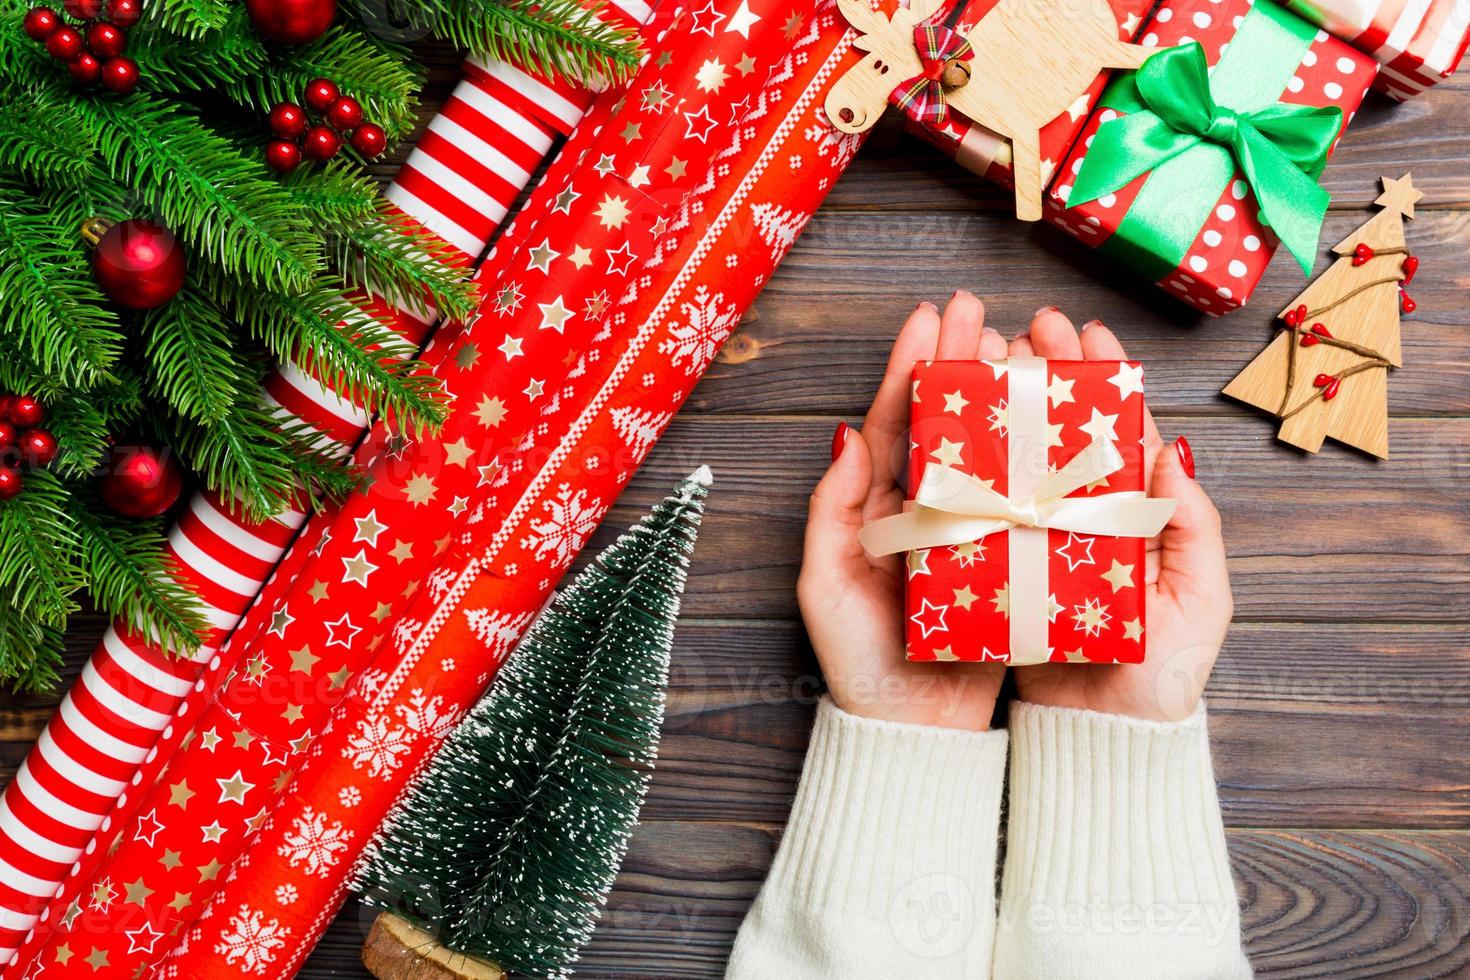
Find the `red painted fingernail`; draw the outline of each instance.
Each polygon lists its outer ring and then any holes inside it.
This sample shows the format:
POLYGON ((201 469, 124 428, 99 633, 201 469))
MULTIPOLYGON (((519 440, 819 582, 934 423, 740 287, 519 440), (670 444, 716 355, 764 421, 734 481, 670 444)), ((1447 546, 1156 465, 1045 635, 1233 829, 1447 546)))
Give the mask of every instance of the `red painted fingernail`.
POLYGON ((1195 479, 1195 463, 1191 448, 1186 438, 1182 436, 1176 440, 1175 446, 1181 465, 1187 476, 1191 479, 1195 479))
POLYGON ((831 446, 831 459, 834 463, 841 454, 845 445, 848 435, 851 430, 847 423, 841 422, 837 427, 834 433, 831 446))

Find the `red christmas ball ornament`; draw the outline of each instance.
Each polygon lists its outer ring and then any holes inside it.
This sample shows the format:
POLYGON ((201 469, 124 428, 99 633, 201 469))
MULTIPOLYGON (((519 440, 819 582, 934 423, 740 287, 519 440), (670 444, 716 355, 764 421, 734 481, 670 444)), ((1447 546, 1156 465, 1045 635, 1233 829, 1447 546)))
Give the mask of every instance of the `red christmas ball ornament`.
POLYGON ((151 446, 137 445, 120 445, 112 449, 98 484, 99 494, 110 509, 123 516, 140 519, 155 517, 167 511, 179 498, 183 487, 183 473, 178 463, 171 454, 151 446))
POLYGON ((17 444, 18 435, 16 427, 7 421, 0 420, 0 454, 13 447, 17 444))
POLYGON ((80 21, 91 21, 101 16, 102 8, 102 0, 64 0, 63 7, 70 16, 80 21))
POLYGON ((22 491, 23 482, 19 470, 12 466, 0 462, 0 500, 13 498, 22 491))
POLYGON ((101 64, 95 56, 87 52, 83 52, 68 64, 68 71, 75 80, 81 84, 88 85, 96 83, 101 78, 101 64))
POLYGON ((351 138, 352 144, 357 151, 365 157, 371 159, 376 157, 382 153, 386 147, 386 136, 382 128, 372 123, 363 123, 353 133, 351 138))
POLYGON ((363 122, 363 110, 357 100, 346 96, 342 96, 333 101, 325 113, 326 121, 338 131, 349 131, 354 129, 363 122))
POLYGON ((42 6, 33 8, 28 12, 24 20, 24 30, 31 39, 39 42, 44 41, 61 25, 60 17, 54 9, 42 6))
POLYGON ((319 37, 331 26, 336 14, 336 0, 246 0, 246 8, 252 23, 259 32, 270 40, 281 44, 298 45, 309 43, 319 37))
POLYGON ((83 230, 84 237, 95 245, 93 271, 98 284, 113 301, 123 306, 140 310, 158 307, 172 299, 182 287, 187 271, 187 260, 182 246, 169 229, 151 221, 133 218, 107 227, 104 222, 94 219, 83 230))
POLYGON ((307 132, 304 139, 303 152, 308 158, 319 161, 323 161, 331 158, 336 155, 340 148, 341 142, 340 137, 332 130, 325 126, 313 126, 307 132))
POLYGON ((88 50, 99 58, 104 59, 115 58, 121 55, 126 46, 127 34, 115 24, 103 21, 93 24, 87 29, 86 40, 88 50))
POLYGON ((289 172, 295 169, 301 162, 301 151, 299 146, 294 142, 282 139, 270 141, 266 150, 266 162, 272 169, 282 173, 289 172))
POLYGON ((325 112, 340 95, 337 85, 328 79, 324 78, 318 78, 309 82, 306 86, 303 93, 303 99, 309 107, 318 112, 325 112))
POLYGON ((269 126, 274 134, 284 139, 295 139, 305 132, 309 121, 305 110, 299 105, 289 102, 281 102, 272 107, 268 118, 269 126))
POLYGON ((70 61, 83 51, 84 43, 82 34, 73 27, 66 25, 61 25, 51 32, 45 41, 46 50, 54 58, 61 61, 70 61))
POLYGON ((28 395, 14 395, 9 397, 5 412, 6 420, 12 425, 21 429, 31 428, 40 425, 45 419, 44 407, 35 398, 28 395))
POLYGON ((127 57, 118 57, 105 61, 101 71, 101 80, 104 87, 117 94, 128 94, 136 86, 138 75, 136 63, 127 57))
POLYGON ((25 460, 32 466, 45 466, 55 459, 58 451, 57 439, 49 431, 40 428, 30 430, 23 435, 17 444, 25 460))
POLYGON ((140 0, 113 0, 108 6, 108 14, 111 20, 118 26, 124 29, 128 29, 136 25, 141 18, 142 10, 140 0))

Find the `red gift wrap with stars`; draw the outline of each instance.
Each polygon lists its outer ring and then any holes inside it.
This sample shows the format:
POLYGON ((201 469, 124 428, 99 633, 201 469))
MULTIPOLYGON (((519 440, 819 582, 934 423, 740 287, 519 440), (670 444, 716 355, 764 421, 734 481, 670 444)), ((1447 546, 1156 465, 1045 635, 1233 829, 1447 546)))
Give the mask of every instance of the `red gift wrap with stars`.
POLYGON ((911 499, 903 514, 872 523, 862 531, 863 544, 876 555, 906 550, 906 653, 910 661, 1128 663, 1142 662, 1145 654, 1145 553, 1147 538, 1158 532, 1173 511, 1173 501, 1144 498, 1144 394, 1142 366, 1130 361, 1060 361, 1029 357, 995 361, 938 361, 916 364, 913 375, 909 471, 911 499))

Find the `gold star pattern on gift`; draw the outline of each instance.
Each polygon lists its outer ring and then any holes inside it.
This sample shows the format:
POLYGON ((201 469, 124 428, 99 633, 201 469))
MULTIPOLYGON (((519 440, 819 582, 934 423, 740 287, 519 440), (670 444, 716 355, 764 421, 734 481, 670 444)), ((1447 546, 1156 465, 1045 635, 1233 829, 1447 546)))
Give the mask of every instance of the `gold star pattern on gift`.
POLYGON ((368 561, 366 549, 360 549, 357 555, 342 559, 344 568, 343 583, 352 582, 365 587, 367 586, 369 576, 380 567, 368 561))
POLYGON ((613 155, 604 153, 593 166, 593 170, 601 176, 606 176, 614 172, 616 168, 616 162, 613 155))
POLYGON ((357 634, 361 632, 363 628, 352 624, 348 614, 344 614, 338 621, 323 623, 329 635, 326 641, 326 646, 341 646, 350 649, 351 645, 357 634))
POLYGON ((949 631, 944 618, 949 607, 932 604, 926 596, 921 599, 921 608, 908 618, 920 629, 922 637, 927 640, 931 633, 939 631, 949 631))
POLYGON ((312 599, 314 603, 319 603, 328 598, 328 587, 326 583, 318 579, 314 581, 312 586, 307 591, 307 595, 312 599))
POLYGON ((1073 391, 1076 379, 1065 379, 1058 375, 1053 375, 1047 389, 1047 395, 1050 401, 1051 408, 1055 409, 1063 404, 1075 402, 1073 391))
POLYGON ((1009 617, 1009 611, 1010 599, 1008 585, 996 590, 991 600, 994 612, 1009 617))
POLYGON ((507 335, 500 345, 496 348, 505 356, 507 362, 513 361, 516 356, 523 356, 523 339, 507 335))
POLYGON ((90 906, 94 909, 105 911, 110 908, 116 898, 116 894, 110 883, 110 879, 105 878, 93 888, 90 900, 90 906))
POLYGON ((163 854, 160 859, 160 863, 164 868, 172 870, 181 866, 182 862, 180 852, 176 850, 165 849, 163 854))
POLYGON ((479 424, 487 428, 498 427, 504 419, 507 413, 507 409, 503 401, 499 397, 483 396, 473 414, 479 424))
POLYGON ((448 465, 465 467, 474 454, 474 450, 468 445, 464 438, 461 437, 454 442, 444 444, 445 459, 448 465))
MULTIPOLYGON (((983 542, 977 541, 962 543, 958 545, 951 546, 951 551, 956 562, 963 568, 972 567, 976 562, 985 559, 985 548, 983 542)), ((982 481, 989 488, 993 487, 993 480, 982 481)))
POLYGON ((1118 439, 1115 427, 1119 415, 1106 415, 1093 406, 1089 421, 1079 426, 1080 430, 1092 437, 1093 440, 1098 441, 1105 439, 1115 443, 1118 439))
POLYGON ((914 549, 906 552, 905 559, 909 579, 924 573, 924 575, 931 574, 928 564, 930 549, 914 549))
POLYGON ((430 477, 424 474, 415 474, 405 483, 404 494, 405 500, 417 506, 427 505, 433 500, 437 492, 435 481, 430 477))
POLYGON ((216 879, 219 873, 225 867, 217 860, 212 860, 205 865, 197 867, 200 882, 212 881, 216 879))
POLYGON ((389 556, 394 558, 397 562, 401 563, 412 557, 412 545, 404 541, 395 539, 395 545, 393 549, 388 552, 389 556))
POLYGON ((726 33, 739 33, 749 41, 749 30, 757 21, 761 20, 760 15, 753 13, 750 8, 749 0, 742 0, 735 13, 731 16, 730 21, 726 28, 726 33))
POLYGON ((142 877, 124 885, 125 897, 123 901, 142 906, 153 892, 146 884, 142 877))
POLYGON ((620 135, 628 144, 642 138, 641 129, 641 124, 635 121, 630 120, 625 126, 620 135))
POLYGON ((1007 435, 1009 428, 1009 413, 1008 404, 1005 399, 1001 399, 998 404, 989 406, 990 414, 987 420, 990 424, 989 431, 998 432, 1003 438, 1007 435))
POLYGON ((1121 400, 1125 400, 1133 394, 1140 394, 1144 393, 1143 369, 1142 365, 1132 365, 1126 362, 1120 362, 1118 374, 1107 380, 1118 388, 1121 400))
POLYGON ((1073 532, 1068 532, 1068 539, 1066 543, 1055 550, 1055 554, 1065 559, 1068 563, 1068 569, 1069 573, 1075 572, 1079 565, 1090 565, 1096 563, 1091 553, 1095 538, 1079 536, 1073 532))
POLYGON ((608 262, 607 271, 609 275, 621 276, 627 273, 638 257, 632 248, 630 242, 624 241, 619 248, 606 251, 608 262))
POLYGON ((718 126, 717 121, 711 116, 707 105, 702 105, 697 112, 686 112, 682 113, 687 125, 685 139, 696 139, 703 144, 707 143, 710 135, 718 126))
POLYGON ((962 465, 963 459, 962 455, 963 443, 952 441, 941 435, 939 447, 931 451, 931 456, 935 462, 941 465, 953 467, 958 467, 962 465))
POLYGON ((586 268, 591 262, 592 258, 590 250, 581 245, 577 245, 569 256, 569 261, 579 270, 586 268))
POLYGON ((1108 607, 1101 604, 1098 599, 1087 599, 1083 605, 1075 606, 1072 618, 1077 623, 1077 628, 1090 636, 1098 636, 1112 618, 1108 612, 1108 607))
POLYGON ((666 109, 672 100, 673 92, 660 82, 656 82, 644 90, 641 97, 641 107, 643 111, 661 115, 666 109))
POLYGON ((267 629, 268 634, 274 634, 284 639, 285 632, 294 621, 294 617, 285 609, 278 609, 271 615, 271 626, 267 629))
POLYGON ((166 906, 176 911, 182 911, 192 904, 192 895, 190 892, 176 891, 171 901, 166 906))
POLYGON ((478 361, 479 355, 478 345, 466 341, 459 349, 454 356, 454 363, 462 372, 472 369, 478 361))
POLYGON ((748 54, 738 61, 735 66, 736 70, 743 76, 747 76, 755 70, 756 64, 756 59, 748 54))
POLYGON ((804 23, 804 18, 799 14, 793 13, 784 24, 782 30, 787 40, 794 40, 796 36, 800 33, 804 23))
POLYGON ((89 954, 84 960, 90 966, 94 972, 109 966, 108 955, 106 951, 99 947, 94 947, 89 954))
POLYGON ((707 92, 717 92, 724 84, 728 77, 724 64, 717 58, 707 60, 702 64, 695 77, 698 89, 707 92))
POLYGON ((231 802, 243 805, 245 801, 245 796, 255 785, 243 779, 243 770, 237 769, 236 773, 227 779, 215 778, 220 790, 219 803, 231 802))
POLYGON ((391 604, 379 602, 370 616, 376 621, 380 623, 384 621, 392 612, 391 604))
POLYGON ((74 954, 68 943, 64 943, 57 948, 55 960, 57 964, 64 966, 67 965, 74 954))
POLYGON ((1114 558, 1108 571, 1101 573, 1100 577, 1107 582, 1112 588, 1113 593, 1133 586, 1133 580, 1134 564, 1122 564, 1114 558))
POLYGON ((1058 603, 1055 593, 1051 593, 1048 597, 1048 604, 1047 615, 1049 623, 1055 623, 1057 615, 1064 611, 1064 607, 1058 603))
POLYGON ((567 322, 573 315, 573 311, 567 308, 563 296, 559 295, 550 303, 536 304, 543 317, 538 329, 545 330, 550 329, 555 331, 559 334, 563 334, 567 322))
POLYGON ((676 180, 683 179, 687 173, 687 161, 681 159, 675 155, 671 160, 668 166, 664 168, 664 173, 676 180))
POLYGON ((186 810, 190 799, 197 794, 189 788, 186 779, 171 784, 169 789, 170 797, 169 803, 186 810))
POLYGON ((696 11, 691 11, 692 21, 690 33, 705 33, 711 38, 715 38, 715 30, 721 22, 727 19, 728 15, 717 11, 715 1, 711 0, 707 5, 696 11))
POLYGON ((640 188, 651 183, 651 167, 646 164, 640 164, 633 169, 628 177, 628 181, 629 185, 635 188, 640 188))
POLYGON ((355 531, 353 539, 353 543, 366 543, 370 547, 376 547, 378 537, 386 527, 377 520, 375 508, 362 517, 354 519, 355 531))
POLYGON ((530 260, 528 264, 528 268, 544 273, 550 273, 549 264, 562 254, 551 247, 549 237, 541 243, 529 249, 527 253, 530 260))
POLYGON ((603 228, 612 229, 620 228, 624 224, 631 213, 626 200, 622 197, 607 193, 599 205, 595 214, 603 228))
POLYGON ((293 703, 285 707, 280 714, 281 718, 288 723, 294 723, 300 721, 304 715, 304 708, 299 704, 293 703))
POLYGON ((1143 636, 1143 628, 1140 618, 1123 621, 1123 630, 1124 638, 1131 641, 1140 642, 1143 636))
POLYGON ((954 599, 953 604, 957 607, 969 612, 972 605, 979 597, 967 585, 959 589, 954 589, 953 592, 954 599))
POLYGON ((201 828, 204 843, 220 843, 225 833, 225 828, 216 820, 211 824, 201 828))
POLYGON ((945 411, 960 417, 964 408, 971 403, 963 397, 962 390, 957 390, 951 393, 945 393, 943 397, 945 401, 945 411))

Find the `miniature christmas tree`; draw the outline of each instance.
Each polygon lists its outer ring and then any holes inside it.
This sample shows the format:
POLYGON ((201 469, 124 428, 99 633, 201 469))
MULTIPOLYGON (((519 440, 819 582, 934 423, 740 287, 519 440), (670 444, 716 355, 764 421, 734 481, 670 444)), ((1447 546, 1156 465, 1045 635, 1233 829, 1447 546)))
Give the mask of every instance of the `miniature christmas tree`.
POLYGON ((1374 203, 1385 208, 1333 249, 1340 257, 1280 314, 1286 328, 1223 390, 1226 395, 1270 411, 1283 419, 1278 438, 1315 453, 1327 436, 1385 459, 1388 454, 1387 419, 1387 376, 1389 367, 1401 366, 1399 318, 1416 307, 1404 289, 1417 273, 1418 262, 1405 245, 1403 218, 1413 218, 1415 204, 1421 196, 1407 174, 1399 180, 1383 177, 1384 192, 1374 203))
POLYGON ((367 903, 385 910, 363 955, 380 976, 420 975, 378 965, 396 957, 462 964, 455 976, 487 976, 486 960, 535 976, 565 976, 593 929, 624 853, 647 787, 662 721, 674 623, 711 475, 702 467, 572 582, 514 652, 492 689, 445 743, 421 781, 390 818, 358 881, 367 903), (444 950, 480 961, 468 965, 444 950))

